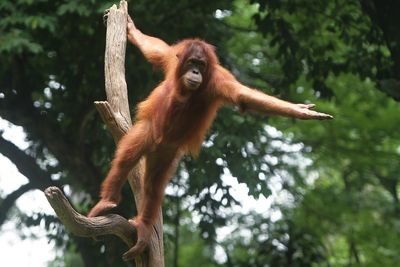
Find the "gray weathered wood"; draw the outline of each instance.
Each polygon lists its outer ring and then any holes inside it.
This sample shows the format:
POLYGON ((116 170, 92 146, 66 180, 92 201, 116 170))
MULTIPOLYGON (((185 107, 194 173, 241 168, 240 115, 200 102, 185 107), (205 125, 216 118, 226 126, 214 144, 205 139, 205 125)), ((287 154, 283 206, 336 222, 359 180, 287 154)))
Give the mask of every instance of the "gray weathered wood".
POLYGON ((126 25, 127 23, 127 1, 121 1, 119 9, 114 5, 110 8, 107 21, 106 44, 105 53, 105 63, 104 67, 105 71, 105 86, 107 98, 115 117, 116 117, 124 128, 129 129, 131 125, 131 119, 130 115, 126 81, 125 78, 125 55, 127 39, 126 25))
POLYGON ((76 235, 86 237, 93 237, 110 234, 118 235, 128 246, 132 246, 135 241, 136 230, 126 219, 116 214, 112 214, 89 218, 80 214, 74 210, 60 189, 54 186, 52 187, 48 187, 45 191, 45 195, 58 217, 68 231, 76 235))
MULTIPOLYGON (((114 5, 110 8, 107 21, 106 45, 105 54, 105 88, 107 97, 107 101, 96 101, 95 105, 102 119, 107 126, 115 141, 117 143, 124 134, 128 131, 131 126, 131 119, 127 91, 127 86, 125 78, 125 55, 127 36, 126 32, 127 16, 127 1, 121 1, 119 9, 114 5)), ((113 234, 118 236, 127 244, 129 248, 135 243, 136 232, 133 226, 124 218, 118 215, 114 214, 92 218, 88 218, 75 211, 57 187, 49 187, 45 192, 47 198, 54 209, 61 222, 65 225, 66 229, 79 236, 93 237, 106 234, 113 234)), ((148 250, 144 253, 135 259, 136 266, 141 267, 164 267, 163 229, 162 212, 160 211, 159 217, 154 226, 148 250)), ((144 166, 144 160, 141 160, 139 164, 133 168, 128 177, 129 183, 135 198, 136 206, 140 208, 141 194, 141 178, 143 174, 144 166)))

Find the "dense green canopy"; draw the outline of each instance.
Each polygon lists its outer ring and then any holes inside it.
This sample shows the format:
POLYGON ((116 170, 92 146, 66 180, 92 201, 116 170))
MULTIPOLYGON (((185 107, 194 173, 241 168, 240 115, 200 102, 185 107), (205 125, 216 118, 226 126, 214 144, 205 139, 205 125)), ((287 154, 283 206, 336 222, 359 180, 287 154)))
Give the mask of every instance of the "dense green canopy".
MULTIPOLYGON (((321 111, 333 114, 336 119, 330 122, 304 121, 240 113, 233 107, 221 109, 198 159, 185 158, 173 179, 164 202, 166 266, 389 266, 395 266, 399 263, 400 231, 399 180, 400 166, 400 60, 400 2, 392 0, 328 0, 174 1, 144 0, 129 2, 129 11, 138 27, 145 33, 159 37, 170 43, 189 37, 199 37, 216 46, 221 63, 232 71, 242 83, 294 102, 314 102, 321 111), (273 204, 267 213, 238 212, 238 204, 246 206, 235 195, 230 176, 245 184, 251 196, 268 198, 273 204)), ((14 206, 16 199, 30 190, 43 189, 51 185, 70 185, 72 201, 79 211, 85 214, 97 198, 100 183, 108 169, 115 146, 93 105, 93 101, 105 99, 103 70, 105 34, 101 13, 112 4, 106 1, 2 0, 0 6, 0 118, 22 127, 27 135, 28 149, 22 151, 10 140, 0 136, 0 153, 11 160, 29 182, 10 194, 0 194, 0 224, 17 217, 24 225, 45 225, 51 239, 64 249, 64 256, 55 260, 52 266, 117 266, 125 266, 120 257, 125 248, 119 240, 111 239, 98 243, 68 235, 54 217, 44 214, 29 216, 18 211, 14 206), (107 250, 100 248, 105 241, 107 250)), ((131 45, 127 48, 126 75, 132 112, 136 103, 144 99, 161 78, 161 74, 153 70, 136 48, 131 45)), ((130 192, 126 189, 124 202, 118 212, 128 217, 135 213, 130 192)))

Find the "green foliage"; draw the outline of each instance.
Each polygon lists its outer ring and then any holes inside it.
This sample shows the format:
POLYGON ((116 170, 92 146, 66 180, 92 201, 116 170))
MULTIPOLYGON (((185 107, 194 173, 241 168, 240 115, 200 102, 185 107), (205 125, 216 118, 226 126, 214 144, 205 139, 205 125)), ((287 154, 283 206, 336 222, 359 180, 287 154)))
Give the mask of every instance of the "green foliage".
MULTIPOLYGON (((377 80, 392 79, 400 79, 395 67, 398 63, 397 52, 391 48, 393 42, 398 42, 400 34, 391 28, 398 20, 398 16, 382 15, 378 13, 397 8, 398 3, 393 3, 392 7, 383 2, 375 2, 373 8, 366 2, 354 0, 350 1, 322 1, 314 0, 278 1, 252 0, 251 3, 258 3, 260 13, 255 13, 254 18, 258 28, 268 39, 270 46, 276 47, 277 51, 276 57, 281 59, 285 79, 290 83, 294 82, 303 74, 312 82, 315 90, 328 97, 332 96, 331 88, 327 87, 325 82, 329 74, 354 73, 363 78, 369 77, 377 80), (378 16, 386 16, 381 20, 377 19, 378 16)), ((392 94, 396 99, 398 94, 392 94)))
POLYGON ((221 266, 213 261, 213 252, 211 248, 206 246, 205 242, 201 239, 198 238, 199 232, 186 226, 187 225, 183 225, 180 227, 181 233, 180 252, 178 262, 179 266, 183 266, 204 267, 202 266, 211 267, 221 266))
MULTIPOLYGON (((267 232, 271 238, 275 236, 279 240, 287 240, 288 230, 280 231, 275 228, 287 221, 300 233, 293 242, 300 242, 299 248, 317 249, 316 257, 301 256, 303 262, 291 263, 301 266, 346 266, 353 264, 357 266, 395 266, 398 259, 395 252, 398 245, 394 237, 398 231, 398 175, 399 141, 399 104, 377 90, 377 77, 392 66, 391 55, 383 43, 379 45, 361 40, 372 36, 360 37, 363 31, 371 31, 368 17, 361 17, 358 4, 351 2, 340 9, 355 17, 347 21, 346 16, 333 15, 322 18, 317 16, 329 14, 333 4, 311 1, 266 1, 259 5, 260 13, 246 14, 256 18, 257 27, 267 36, 264 40, 257 34, 241 31, 228 40, 232 58, 239 63, 241 79, 261 88, 273 86, 285 96, 299 102, 315 102, 318 108, 334 115, 336 120, 322 123, 314 121, 294 123, 280 118, 269 120, 269 123, 284 131, 284 139, 303 143, 303 157, 310 157, 314 162, 306 168, 306 172, 294 173, 292 169, 285 166, 294 181, 284 184, 284 189, 295 198, 277 206, 283 212, 281 220, 274 222, 267 232), (330 101, 321 101, 320 97, 331 95, 330 101), (315 85, 318 80, 323 81, 324 89, 315 85), (329 32, 328 25, 341 29, 329 32), (291 84, 282 92, 281 87, 291 84), (336 35, 339 31, 348 36, 336 35), (337 20, 345 20, 353 26, 337 20), (307 244, 306 240, 315 240, 307 244), (347 12, 348 8, 355 12, 347 12)), ((280 242, 283 255, 278 253, 279 246, 271 250, 277 254, 277 258, 268 258, 273 252, 257 251, 248 254, 249 248, 256 248, 258 243, 265 244, 261 241, 253 240, 246 245, 243 236, 232 238, 242 245, 231 246, 233 255, 239 254, 237 266, 245 266, 251 260, 253 266, 267 262, 277 266, 289 266, 288 260, 296 261, 296 255, 301 252, 289 248, 285 242, 280 242), (236 247, 246 247, 241 253, 236 247), (260 263, 256 262, 261 257, 260 263)), ((229 24, 252 27, 251 21, 246 23, 246 16, 230 16, 229 24)))
POLYGON ((56 267, 60 266, 71 267, 84 267, 85 265, 80 256, 76 251, 76 250, 77 249, 72 246, 68 249, 66 249, 62 256, 58 256, 58 257, 48 264, 48 267, 56 267))
MULTIPOLYGON (((314 102, 318 109, 333 114, 336 120, 327 122, 294 120, 239 113, 236 109, 222 108, 198 159, 185 158, 172 182, 179 195, 168 194, 165 205, 167 267, 175 262, 173 250, 178 249, 178 266, 396 266, 400 259, 398 255, 400 223, 399 190, 400 115, 398 102, 376 89, 390 88, 389 95, 396 99, 398 81, 396 47, 389 46, 387 41, 396 41, 400 33, 394 22, 384 29, 381 21, 376 21, 362 1, 272 1, 171 1, 145 1, 130 2, 129 10, 138 27, 148 34, 158 36, 171 43, 186 37, 200 37, 215 45, 221 60, 243 83, 294 102, 314 102), (248 186, 249 194, 257 198, 261 196, 274 200, 269 214, 238 214, 231 208, 241 203, 232 195, 232 187, 221 178, 229 174, 248 186), (233 230, 222 241, 217 238, 218 228, 227 225, 233 230), (217 247, 227 255, 225 260, 215 258, 217 247)), ((84 212, 97 197, 99 184, 108 168, 114 149, 114 144, 91 103, 104 98, 103 56, 105 31, 102 21, 102 11, 112 4, 105 1, 46 1, 19 0, 15 1, 1 1, 0 44, 0 117, 23 127, 31 144, 27 151, 48 174, 59 176, 59 182, 70 185, 72 199, 79 210, 84 212)), ((94 266, 126 266, 119 257, 126 248, 120 242, 108 241, 106 253, 101 249, 102 243, 68 237, 53 216, 36 214, 32 216, 21 216, 25 225, 44 225, 50 236, 64 252, 52 265, 88 266, 88 258, 94 266)), ((135 48, 128 46, 126 64, 131 107, 144 98, 160 80, 160 73, 156 73, 135 48)), ((127 192, 119 212, 126 216, 133 215, 132 198, 127 192)), ((395 17, 387 10, 385 19, 396 22, 400 17, 395 17)), ((33 174, 28 178, 30 183, 37 183, 33 174)), ((378 13, 382 4, 374 1, 378 13)))

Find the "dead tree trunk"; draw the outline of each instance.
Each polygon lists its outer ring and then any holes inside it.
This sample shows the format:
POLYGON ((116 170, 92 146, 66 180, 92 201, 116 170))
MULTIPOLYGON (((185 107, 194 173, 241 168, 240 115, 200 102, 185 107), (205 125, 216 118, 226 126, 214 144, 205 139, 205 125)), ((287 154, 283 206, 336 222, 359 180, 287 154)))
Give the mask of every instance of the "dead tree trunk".
MULTIPOLYGON (((101 117, 111 133, 116 143, 128 130, 131 126, 131 118, 130 116, 125 73, 126 27, 128 14, 126 1, 121 1, 118 9, 114 4, 110 9, 107 22, 106 44, 105 57, 105 86, 107 97, 107 101, 96 101, 95 105, 101 116, 101 117)), ((59 218, 66 228, 72 233, 80 236, 91 237, 108 234, 113 234, 119 237, 130 247, 136 242, 136 232, 133 226, 124 218, 118 215, 114 214, 92 218, 88 218, 76 212, 72 207, 58 188, 54 187, 44 190, 47 198, 59 218)), ((160 211, 160 216, 153 228, 153 232, 148 250, 140 256, 135 259, 136 266, 141 267, 164 267, 163 232, 162 215, 160 211)), ((136 206, 140 208, 141 194, 141 179, 143 172, 143 160, 138 165, 133 168, 128 177, 129 183, 135 198, 136 206)))

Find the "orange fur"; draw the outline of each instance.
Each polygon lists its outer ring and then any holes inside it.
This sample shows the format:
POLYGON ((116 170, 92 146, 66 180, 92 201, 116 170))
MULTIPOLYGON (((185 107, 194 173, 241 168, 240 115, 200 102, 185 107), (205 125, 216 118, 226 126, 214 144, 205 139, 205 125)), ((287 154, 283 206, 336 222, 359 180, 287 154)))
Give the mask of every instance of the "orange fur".
POLYGON ((217 110, 222 104, 222 98, 218 97, 215 91, 215 78, 214 74, 218 61, 213 49, 210 45, 197 39, 181 41, 170 49, 170 54, 162 56, 144 52, 149 61, 164 68, 166 79, 156 87, 146 100, 138 104, 136 116, 137 121, 126 135, 119 142, 114 160, 110 171, 102 185, 101 200, 90 212, 88 216, 97 216, 116 206, 121 200, 121 189, 131 168, 143 157, 147 160, 143 180, 143 196, 138 216, 131 222, 138 227, 138 237, 146 241, 149 237, 149 230, 156 218, 163 199, 164 190, 174 171, 182 155, 186 153, 197 156, 205 135, 216 115, 217 110), (195 92, 186 93, 181 77, 184 71, 183 66, 191 54, 192 46, 203 52, 207 62, 207 66, 203 74, 203 81, 195 92), (157 58, 162 62, 157 62, 157 58))
POLYGON ((144 156, 146 164, 143 180, 143 194, 138 216, 130 222, 138 229, 138 243, 125 254, 125 259, 131 259, 145 248, 149 240, 152 227, 161 205, 165 188, 171 177, 182 155, 186 153, 197 156, 205 136, 215 117, 219 107, 225 103, 237 105, 243 110, 251 110, 267 114, 273 114, 306 119, 328 119, 332 116, 310 110, 313 105, 295 104, 284 101, 249 88, 239 83, 231 73, 219 65, 218 59, 212 46, 199 39, 188 39, 171 46, 156 38, 145 35, 134 27, 133 22, 128 22, 128 39, 138 47, 152 64, 161 68, 165 75, 165 80, 158 85, 145 101, 141 102, 138 106, 136 115, 137 121, 128 133, 120 141, 109 173, 102 184, 101 199, 90 212, 88 216, 96 216, 103 213, 116 206, 120 200, 121 189, 131 168, 144 156), (183 80, 187 70, 185 66, 194 57, 204 58, 206 66, 202 70, 202 81, 196 90, 192 91, 187 88, 183 80))

